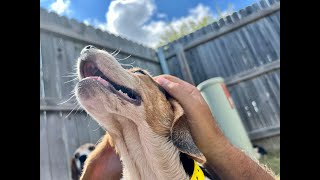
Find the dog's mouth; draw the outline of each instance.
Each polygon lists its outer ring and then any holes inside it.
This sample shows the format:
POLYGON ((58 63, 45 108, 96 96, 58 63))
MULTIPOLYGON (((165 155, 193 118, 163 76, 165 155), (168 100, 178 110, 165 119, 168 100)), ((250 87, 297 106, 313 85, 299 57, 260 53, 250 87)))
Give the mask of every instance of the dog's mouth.
POLYGON ((116 94, 119 97, 131 103, 136 105, 140 105, 141 101, 141 97, 140 96, 137 92, 132 89, 116 83, 115 82, 110 80, 98 67, 94 62, 88 61, 84 61, 80 63, 80 81, 84 80, 89 79, 95 80, 101 84, 103 88, 109 89, 112 93, 116 94))

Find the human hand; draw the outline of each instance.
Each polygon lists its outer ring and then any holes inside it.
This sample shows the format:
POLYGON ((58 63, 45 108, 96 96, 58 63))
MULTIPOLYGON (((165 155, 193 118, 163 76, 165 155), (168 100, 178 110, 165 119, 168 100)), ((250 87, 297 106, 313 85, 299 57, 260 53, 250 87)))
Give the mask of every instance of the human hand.
POLYGON ((210 152, 215 151, 218 153, 223 151, 227 147, 228 143, 218 126, 217 123, 212 115, 208 105, 203 98, 199 90, 194 86, 176 77, 169 75, 162 75, 154 77, 155 81, 161 85, 168 93, 180 103, 185 112, 190 127, 191 133, 196 144, 200 150, 205 156, 210 152))

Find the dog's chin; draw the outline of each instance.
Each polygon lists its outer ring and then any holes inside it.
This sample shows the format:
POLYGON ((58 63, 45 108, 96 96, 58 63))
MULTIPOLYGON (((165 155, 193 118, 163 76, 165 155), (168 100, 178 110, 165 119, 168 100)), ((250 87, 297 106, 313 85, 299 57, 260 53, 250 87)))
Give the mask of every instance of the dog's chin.
POLYGON ((89 79, 84 79, 77 84, 76 91, 76 97, 81 106, 85 109, 85 111, 107 129, 113 122, 109 122, 115 119, 129 119, 136 118, 142 116, 141 112, 143 112, 144 107, 141 101, 139 106, 133 103, 113 92, 113 90, 107 86, 95 80, 89 79))

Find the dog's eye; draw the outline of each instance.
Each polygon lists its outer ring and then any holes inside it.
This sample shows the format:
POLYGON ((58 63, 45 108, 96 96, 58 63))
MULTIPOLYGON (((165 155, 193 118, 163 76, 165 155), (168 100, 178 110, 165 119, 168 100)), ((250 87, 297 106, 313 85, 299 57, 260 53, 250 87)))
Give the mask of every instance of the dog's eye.
POLYGON ((144 71, 140 70, 136 70, 138 71, 134 71, 133 73, 141 74, 146 75, 144 71))
POLYGON ((91 151, 92 151, 96 148, 94 146, 90 146, 88 149, 91 151))

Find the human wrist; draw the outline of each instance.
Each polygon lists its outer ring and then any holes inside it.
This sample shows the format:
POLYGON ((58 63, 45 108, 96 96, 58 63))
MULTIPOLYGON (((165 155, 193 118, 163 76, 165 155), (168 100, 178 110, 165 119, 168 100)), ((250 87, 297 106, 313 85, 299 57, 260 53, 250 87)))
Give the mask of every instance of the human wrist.
POLYGON ((208 143, 206 146, 202 151, 204 155, 209 157, 211 156, 215 156, 213 157, 219 156, 222 152, 223 154, 227 151, 232 148, 232 146, 229 141, 224 135, 219 132, 209 138, 208 139, 208 143))

